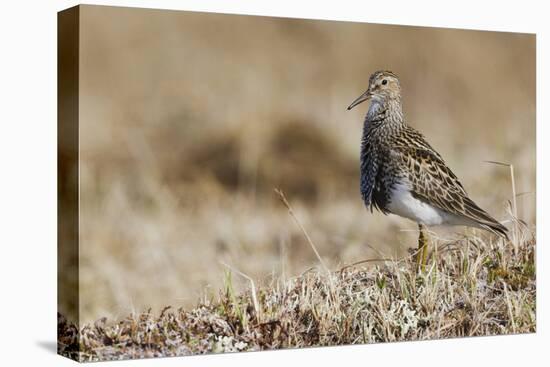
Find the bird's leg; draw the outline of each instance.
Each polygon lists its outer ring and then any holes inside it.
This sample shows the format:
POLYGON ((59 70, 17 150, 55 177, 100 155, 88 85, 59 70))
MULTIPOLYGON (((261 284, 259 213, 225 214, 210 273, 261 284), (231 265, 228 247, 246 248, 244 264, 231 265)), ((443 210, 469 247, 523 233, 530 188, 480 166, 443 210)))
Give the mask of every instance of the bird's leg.
POLYGON ((418 224, 419 230, 418 246, 418 250, 416 255, 416 259, 418 268, 424 272, 425 270, 428 251, 428 244, 427 237, 425 231, 425 226, 421 224, 418 224))

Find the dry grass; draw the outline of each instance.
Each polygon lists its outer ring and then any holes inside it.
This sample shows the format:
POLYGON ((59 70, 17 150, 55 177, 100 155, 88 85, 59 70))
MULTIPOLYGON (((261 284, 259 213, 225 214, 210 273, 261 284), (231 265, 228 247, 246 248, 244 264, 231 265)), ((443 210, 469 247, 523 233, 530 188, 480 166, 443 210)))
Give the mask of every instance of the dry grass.
MULTIPOLYGON (((472 236, 450 241, 435 239, 435 245, 428 262, 428 271, 419 273, 412 254, 400 260, 378 261, 378 265, 367 268, 351 265, 334 272, 312 268, 300 276, 289 279, 274 278, 271 285, 257 289, 252 279, 236 270, 238 276, 245 276, 251 285, 248 291, 238 295, 234 288, 232 270, 226 272, 223 289, 216 298, 205 299, 192 310, 164 308, 158 317, 150 311, 140 314, 133 314, 117 322, 108 322, 105 317, 79 330, 60 315, 58 325, 60 353, 71 358, 88 361, 169 356, 352 344, 510 334, 534 332, 536 327, 535 250, 534 232, 520 221, 514 221, 512 241, 479 236, 472 236)), ((282 194, 282 199, 306 237, 309 237, 282 194)), ((315 245, 307 239, 316 253, 315 245)))

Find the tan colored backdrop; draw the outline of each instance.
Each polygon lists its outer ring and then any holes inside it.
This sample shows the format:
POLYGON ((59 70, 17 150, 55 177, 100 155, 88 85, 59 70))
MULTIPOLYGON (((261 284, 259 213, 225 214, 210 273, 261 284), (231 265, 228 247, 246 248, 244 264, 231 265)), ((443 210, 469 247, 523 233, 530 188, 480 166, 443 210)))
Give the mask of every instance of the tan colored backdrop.
MULTIPOLYGON (((225 263, 266 284, 273 277, 296 275, 317 264, 315 257, 273 192, 274 187, 282 188, 325 259, 335 270, 339 265, 374 257, 401 256, 415 244, 416 224, 396 217, 369 213, 363 206, 358 189, 358 152, 365 104, 347 113, 346 106, 366 88, 370 73, 378 69, 390 69, 401 77, 406 117, 411 125, 419 129, 445 158, 475 200, 498 219, 506 220, 506 202, 512 198, 509 170, 483 161, 506 161, 515 165, 519 217, 531 224, 535 221, 535 39, 534 35, 337 22, 87 6, 81 12, 80 117, 81 249, 80 280, 82 321, 169 305, 189 307, 197 303, 200 297, 215 295, 222 284, 225 263)), ((465 230, 460 228, 439 235, 452 236, 465 230)))

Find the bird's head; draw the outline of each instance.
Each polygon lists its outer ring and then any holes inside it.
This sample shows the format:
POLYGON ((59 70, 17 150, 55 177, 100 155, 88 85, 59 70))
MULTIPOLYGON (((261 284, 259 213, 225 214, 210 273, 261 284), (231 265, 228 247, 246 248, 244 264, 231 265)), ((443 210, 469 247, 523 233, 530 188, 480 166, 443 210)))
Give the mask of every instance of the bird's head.
POLYGON ((378 102, 384 102, 401 98, 401 89, 398 77, 390 71, 377 71, 370 76, 369 81, 369 85, 366 91, 351 103, 347 110, 350 110, 357 105, 369 99, 378 102))

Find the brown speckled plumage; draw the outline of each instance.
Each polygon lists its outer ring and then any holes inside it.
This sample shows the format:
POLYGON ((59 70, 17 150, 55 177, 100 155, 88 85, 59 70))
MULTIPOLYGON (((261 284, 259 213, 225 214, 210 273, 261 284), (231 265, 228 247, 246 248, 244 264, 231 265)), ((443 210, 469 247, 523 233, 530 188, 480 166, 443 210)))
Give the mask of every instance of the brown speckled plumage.
POLYGON ((405 123, 402 111, 400 82, 394 73, 386 71, 378 71, 370 77, 368 90, 353 102, 348 109, 370 98, 371 104, 364 121, 363 134, 361 145, 361 193, 366 206, 370 208, 376 208, 386 214, 391 213, 406 216, 422 225, 443 224, 459 224, 479 227, 506 237, 506 228, 494 219, 471 200, 457 177, 446 164, 440 154, 434 150, 420 133, 405 123), (417 206, 421 212, 426 208, 427 213, 414 213, 417 206))

